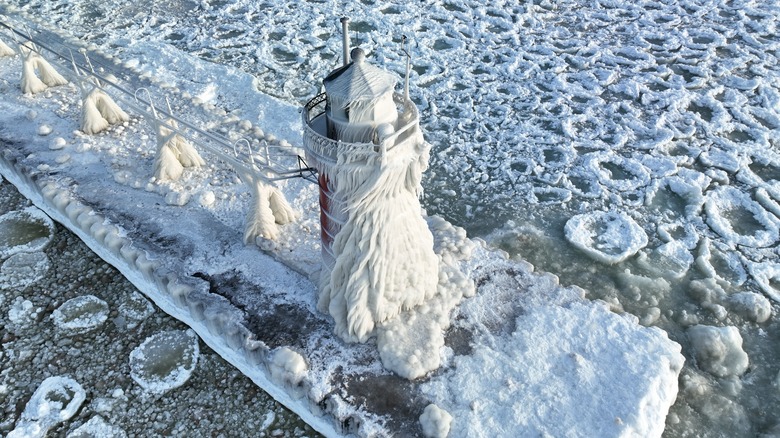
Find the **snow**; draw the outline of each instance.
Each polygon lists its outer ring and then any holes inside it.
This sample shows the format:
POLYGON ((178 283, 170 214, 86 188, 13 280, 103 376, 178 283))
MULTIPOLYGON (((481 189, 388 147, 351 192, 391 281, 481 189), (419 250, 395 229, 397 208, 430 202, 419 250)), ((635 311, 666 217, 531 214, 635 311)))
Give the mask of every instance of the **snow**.
POLYGON ((614 264, 619 263, 634 255, 648 243, 647 235, 641 227, 628 215, 622 212, 597 212, 577 215, 569 219, 565 226, 566 237, 569 242, 595 260, 607 264, 614 264))
POLYGON ((146 391, 153 394, 162 394, 184 384, 190 377, 197 363, 199 355, 198 339, 195 333, 189 329, 185 331, 169 331, 161 332, 149 337, 130 353, 131 378, 146 391))
POLYGON ((100 416, 98 415, 93 417, 85 423, 66 435, 66 438, 124 438, 128 436, 123 430, 108 423, 100 416))
POLYGON ((272 378, 279 383, 295 386, 299 385, 306 375, 308 368, 305 361, 301 355, 287 347, 281 347, 273 353, 269 366, 272 378))
POLYGON ((692 345, 698 367, 718 377, 741 376, 747 370, 749 363, 748 356, 742 348, 743 341, 738 329, 732 326, 720 327, 701 325, 696 325, 688 329, 687 335, 692 345))
POLYGON ((45 275, 51 267, 49 259, 45 253, 41 252, 20 253, 15 254, 4 261, 0 267, 0 288, 7 289, 23 289, 34 283, 45 275))
POLYGON ((109 313, 109 308, 106 302, 92 295, 85 295, 68 300, 55 310, 52 314, 52 318, 56 327, 66 333, 73 334, 80 334, 96 328, 102 324, 107 320, 109 313))
POLYGON ((78 410, 86 397, 86 393, 79 383, 71 378, 64 376, 52 376, 42 381, 26 405, 20 419, 13 430, 8 434, 6 438, 41 438, 45 436, 49 429, 71 418, 78 410))
POLYGON ((420 417, 420 422, 422 425, 424 436, 431 438, 446 438, 450 431, 450 426, 452 419, 451 415, 434 404, 430 404, 425 409, 420 417))

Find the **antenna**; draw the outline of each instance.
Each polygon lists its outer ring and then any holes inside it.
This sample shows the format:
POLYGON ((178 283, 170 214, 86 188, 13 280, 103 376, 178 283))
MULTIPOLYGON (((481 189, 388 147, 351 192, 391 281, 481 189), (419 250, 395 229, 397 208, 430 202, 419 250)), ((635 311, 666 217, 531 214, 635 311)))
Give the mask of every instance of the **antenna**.
POLYGON ((409 86, 411 65, 410 63, 411 57, 406 47, 407 39, 406 35, 402 35, 402 39, 403 51, 406 56, 406 70, 404 90, 404 96, 405 102, 409 103, 409 86))
POLYGON ((343 38, 343 65, 346 66, 349 62, 349 38, 348 31, 349 17, 342 17, 341 19, 343 38))

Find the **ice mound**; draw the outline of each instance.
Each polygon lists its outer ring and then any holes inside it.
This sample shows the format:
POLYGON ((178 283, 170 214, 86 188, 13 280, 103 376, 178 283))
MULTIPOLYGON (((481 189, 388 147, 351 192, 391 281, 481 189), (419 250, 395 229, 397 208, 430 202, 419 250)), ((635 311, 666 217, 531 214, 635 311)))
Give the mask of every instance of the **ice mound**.
POLYGON ((130 359, 131 376, 145 391, 156 394, 162 394, 184 384, 190 377, 197 364, 199 353, 198 338, 192 330, 174 330, 158 333, 149 337, 138 347, 131 352, 130 359))
POLYGON ((741 376, 747 369, 749 362, 748 356, 742 348, 742 338, 737 328, 732 326, 720 327, 697 325, 690 328, 687 333, 693 348, 698 367, 718 377, 741 376))
POLYGON ((615 264, 623 261, 635 254, 648 244, 648 238, 644 230, 630 217, 626 214, 621 212, 597 212, 577 215, 568 220, 565 226, 565 236, 569 242, 595 260, 607 264, 615 264))
POLYGON ((431 438, 446 438, 449 434, 452 417, 449 413, 434 404, 430 404, 425 409, 423 413, 420 417, 420 422, 422 426, 424 436, 431 438))
POLYGON ((70 378, 62 376, 54 376, 44 380, 28 402, 14 430, 8 434, 6 438, 33 438, 44 437, 50 428, 72 417, 77 411, 86 398, 86 393, 79 383, 70 378))
POLYGON ((766 298, 759 294, 751 292, 741 292, 731 295, 728 299, 730 306, 735 312, 752 321, 759 323, 767 321, 771 315, 772 309, 770 301, 766 298))
POLYGON ((34 207, 29 207, 22 210, 12 211, 0 216, 0 258, 5 258, 20 252, 28 252, 41 251, 50 241, 54 232, 54 222, 41 211, 34 207))
POLYGON ((0 288, 5 289, 16 289, 20 291, 44 277, 50 268, 50 262, 48 256, 42 252, 34 252, 30 253, 19 253, 10 257, 4 262, 0 268, 0 288))
POLYGON ((705 204, 708 225, 725 240, 730 243, 752 247, 768 247, 778 240, 778 221, 758 203, 752 200, 748 194, 732 186, 724 186, 716 189, 708 194, 705 204))
POLYGON ((287 347, 282 347, 276 350, 269 365, 269 369, 274 380, 280 383, 286 383, 294 386, 299 384, 306 375, 308 368, 305 361, 301 355, 287 347))
POLYGON ((128 435, 121 429, 108 423, 101 416, 95 416, 72 432, 66 435, 66 438, 124 438, 128 435))
POLYGON ((98 327, 104 323, 108 317, 109 311, 108 303, 92 295, 85 295, 68 300, 55 310, 52 315, 52 318, 56 327, 64 332, 75 334, 87 332, 98 327))

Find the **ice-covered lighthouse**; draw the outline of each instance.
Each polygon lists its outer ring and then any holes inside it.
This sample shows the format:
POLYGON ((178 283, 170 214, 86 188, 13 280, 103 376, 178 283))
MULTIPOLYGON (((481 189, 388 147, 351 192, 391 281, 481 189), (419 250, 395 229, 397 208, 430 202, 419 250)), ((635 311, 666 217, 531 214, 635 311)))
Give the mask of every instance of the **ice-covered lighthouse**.
POLYGON ((307 160, 319 172, 321 234, 323 263, 318 308, 335 318, 337 334, 347 341, 364 342, 373 334, 376 326, 393 318, 401 312, 419 305, 436 293, 438 281, 438 259, 433 250, 433 238, 422 213, 419 201, 421 173, 427 168, 430 146, 423 140, 417 109, 408 96, 409 69, 407 60, 406 90, 403 95, 394 92, 396 76, 368 63, 364 49, 349 49, 348 19, 342 18, 344 63, 324 79, 325 92, 310 100, 303 110, 304 144, 307 160))

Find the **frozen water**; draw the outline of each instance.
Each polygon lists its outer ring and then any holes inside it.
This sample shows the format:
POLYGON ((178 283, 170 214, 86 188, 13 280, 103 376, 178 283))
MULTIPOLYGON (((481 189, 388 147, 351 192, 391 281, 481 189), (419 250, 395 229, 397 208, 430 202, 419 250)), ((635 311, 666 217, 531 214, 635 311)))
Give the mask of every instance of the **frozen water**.
POLYGON ((79 383, 69 377, 61 376, 48 377, 43 381, 27 403, 15 429, 8 434, 6 438, 41 438, 45 436, 50 428, 72 417, 77 411, 86 398, 86 393, 79 383))
POLYGON ((97 415, 85 423, 66 435, 66 438, 125 438, 128 436, 122 429, 107 423, 101 416, 97 415))
POLYGON ((29 253, 19 253, 12 256, 5 260, 0 268, 0 288, 22 290, 34 283, 44 276, 50 270, 50 264, 48 256, 42 252, 31 252, 29 253))
POLYGON ((758 323, 762 323, 768 320, 772 313, 772 307, 770 301, 763 296, 752 292, 740 292, 732 295, 728 298, 728 302, 733 310, 747 319, 758 323))
POLYGON ((430 404, 425 409, 423 413, 420 417, 420 421, 422 425, 424 436, 431 438, 446 438, 450 431, 450 426, 452 419, 451 415, 434 404, 430 404))
POLYGON ((104 323, 108 317, 109 312, 109 308, 106 302, 92 295, 85 295, 68 300, 55 310, 52 315, 52 318, 56 327, 65 333, 72 334, 79 334, 94 329, 104 323))
POLYGON ((41 211, 33 206, 21 210, 9 212, 0 216, 0 260, 20 252, 29 252, 40 251, 48 244, 54 231, 54 222, 41 211))
POLYGON ((199 351, 198 338, 192 330, 180 331, 176 330, 158 333, 149 337, 140 345, 131 352, 130 357, 131 378, 146 391, 155 394, 161 394, 183 385, 190 377, 198 362, 199 351))
POLYGON ((749 362, 748 356, 742 348, 743 341, 738 329, 732 326, 722 327, 717 327, 702 325, 695 325, 688 330, 688 337, 693 347, 698 367, 718 377, 740 376, 747 370, 749 362))
POLYGON ((269 365, 272 378, 278 382, 284 384, 288 384, 294 386, 298 385, 306 375, 308 368, 304 359, 299 353, 287 347, 281 347, 274 352, 273 357, 269 365))
POLYGON ((128 329, 133 329, 140 323, 154 313, 154 306, 141 294, 137 292, 133 292, 119 307, 119 312, 125 320, 125 323, 128 329))
POLYGON ((565 229, 566 237, 570 243, 584 252, 595 260, 607 264, 614 264, 619 263, 635 254, 648 243, 647 235, 643 229, 627 214, 620 212, 598 212, 573 216, 566 224, 565 229))
POLYGON ((34 319, 37 315, 38 311, 30 300, 23 299, 22 297, 17 297, 11 306, 8 313, 8 320, 13 324, 19 326, 23 326, 33 322, 34 319))

